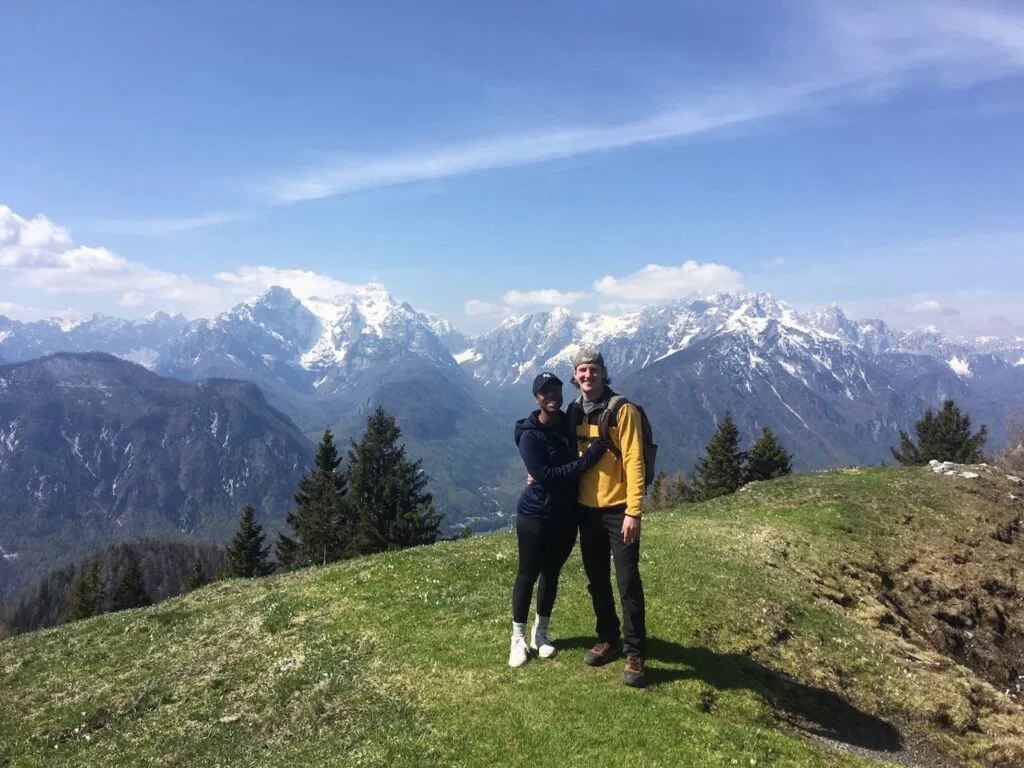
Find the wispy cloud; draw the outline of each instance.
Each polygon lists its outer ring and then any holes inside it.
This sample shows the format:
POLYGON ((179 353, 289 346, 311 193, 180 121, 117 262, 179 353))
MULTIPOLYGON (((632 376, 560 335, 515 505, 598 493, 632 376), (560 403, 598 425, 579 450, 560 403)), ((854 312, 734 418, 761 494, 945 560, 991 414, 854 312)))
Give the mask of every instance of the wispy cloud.
POLYGON ((892 2, 853 1, 809 3, 799 31, 806 44, 786 62, 773 62, 771 75, 757 75, 702 96, 687 98, 658 113, 603 126, 560 126, 520 134, 480 138, 430 148, 406 149, 378 156, 336 158, 321 165, 266 180, 257 185, 259 192, 276 204, 287 204, 381 187, 538 163, 657 142, 677 141, 792 115, 838 103, 850 103, 891 94, 916 83, 942 87, 965 86, 999 77, 1024 74, 1024 11, 1007 3, 939 0, 892 2))
POLYGON ((248 214, 232 213, 211 213, 192 217, 178 218, 161 218, 130 220, 126 219, 99 219, 90 222, 97 231, 121 235, 156 236, 221 225, 248 218, 248 214))
POLYGON ((488 138, 454 145, 384 156, 344 160, 260 184, 273 202, 284 204, 338 195, 390 185, 443 178, 475 172, 526 165, 665 140, 678 139, 769 117, 785 110, 781 102, 792 98, 792 94, 776 93, 753 98, 743 104, 709 102, 701 106, 684 108, 651 118, 611 127, 566 128, 521 135, 488 138))

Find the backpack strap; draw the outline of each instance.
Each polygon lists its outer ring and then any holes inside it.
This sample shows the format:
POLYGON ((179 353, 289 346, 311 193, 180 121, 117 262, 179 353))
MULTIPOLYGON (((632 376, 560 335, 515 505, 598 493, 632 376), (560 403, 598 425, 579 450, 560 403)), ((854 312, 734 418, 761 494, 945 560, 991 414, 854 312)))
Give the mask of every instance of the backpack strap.
POLYGON ((582 394, 572 400, 566 410, 566 414, 569 426, 572 431, 581 423, 583 414, 582 409, 582 394))
POLYGON ((617 418, 619 410, 629 402, 626 397, 619 395, 613 395, 606 406, 599 415, 598 424, 599 437, 602 442, 606 444, 616 457, 621 460, 621 451, 613 445, 611 440, 609 431, 613 421, 617 424, 617 418))
POLYGON ((578 439, 576 429, 583 422, 582 395, 572 400, 566 410, 567 431, 571 441, 572 445, 576 445, 578 439))

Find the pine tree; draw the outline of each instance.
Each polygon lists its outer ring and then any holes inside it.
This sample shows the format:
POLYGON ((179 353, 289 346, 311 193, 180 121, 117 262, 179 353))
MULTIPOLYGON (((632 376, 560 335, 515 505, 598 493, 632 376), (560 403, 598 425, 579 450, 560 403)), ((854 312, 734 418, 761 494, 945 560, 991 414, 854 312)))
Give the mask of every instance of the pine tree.
POLYGON ((748 455, 744 472, 744 482, 775 479, 774 478, 792 473, 792 456, 784 447, 770 428, 764 427, 761 436, 754 444, 748 455))
POLYGON ((97 615, 102 611, 103 594, 99 580, 98 563, 94 560, 83 572, 76 581, 73 587, 66 615, 66 621, 74 621, 97 615))
POLYGON ((739 433, 731 414, 727 412, 725 417, 706 446, 706 456, 700 459, 695 471, 695 487, 700 499, 706 500, 734 492, 741 486, 743 477, 743 466, 745 455, 739 448, 739 433))
POLYGON ((352 442, 348 456, 348 472, 349 494, 358 524, 358 549, 360 553, 371 553, 432 543, 437 539, 441 516, 435 512, 431 493, 424 491, 428 481, 419 461, 409 462, 405 456, 405 447, 398 442, 400 431, 393 416, 379 408, 369 417, 366 431, 359 443, 352 442))
POLYGON ((693 486, 687 483, 686 477, 683 472, 677 472, 672 478, 668 492, 671 507, 685 503, 691 503, 697 500, 697 493, 693 486))
POLYGON ((186 593, 202 587, 211 582, 206 574, 201 560, 197 558, 193 563, 189 576, 184 585, 184 590, 186 593))
POLYGON ((270 546, 264 546, 264 536, 261 526, 255 522, 255 511, 251 505, 245 505, 240 516, 239 526, 227 551, 225 576, 229 578, 249 578, 265 576, 273 571, 268 558, 270 546))
POLYGON ((669 486, 669 481, 665 471, 659 471, 652 482, 647 501, 647 505, 650 510, 656 511, 667 507, 667 493, 669 486))
POLYGON ((902 464, 907 466, 922 465, 933 459, 964 464, 980 462, 984 460, 981 450, 987 439, 987 428, 984 424, 976 434, 971 435, 969 415, 961 412, 952 399, 946 399, 938 415, 929 407, 915 425, 917 440, 916 445, 905 432, 900 431, 900 449, 891 448, 892 456, 902 464))
POLYGON ((141 572, 135 560, 131 559, 122 569, 119 577, 113 601, 113 611, 117 611, 147 606, 153 602, 145 589, 141 572))
POLYGON ((286 570, 311 565, 328 563, 356 554, 354 543, 356 532, 355 520, 347 496, 346 474, 339 469, 341 462, 331 430, 326 428, 319 445, 313 471, 301 477, 294 498, 297 508, 287 514, 286 521, 295 533, 294 538, 279 534, 276 551, 277 562, 286 570))

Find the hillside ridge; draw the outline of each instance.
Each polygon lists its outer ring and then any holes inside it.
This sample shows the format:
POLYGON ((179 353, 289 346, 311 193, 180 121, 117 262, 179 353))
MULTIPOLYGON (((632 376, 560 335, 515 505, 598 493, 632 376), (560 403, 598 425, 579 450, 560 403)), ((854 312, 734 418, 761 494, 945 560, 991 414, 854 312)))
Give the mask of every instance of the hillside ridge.
POLYGON ((149 609, 113 614, 0 642, 0 730, 11 735, 0 757, 24 765, 252 764, 489 765, 524 764, 601 765, 631 760, 641 766, 707 766, 1019 765, 1024 756, 1024 719, 1018 691, 1004 689, 999 666, 977 663, 986 632, 999 632, 1010 652, 1021 638, 1020 588, 1021 510, 1013 481, 991 470, 970 479, 914 469, 847 469, 752 484, 735 495, 650 516, 645 524, 643 562, 651 640, 647 691, 622 687, 617 665, 597 671, 580 663, 594 623, 577 554, 567 564, 552 625, 559 656, 512 671, 504 664, 515 553, 513 538, 503 533, 387 554, 260 580, 223 582, 149 609), (985 579, 995 575, 1006 590, 977 587, 991 600, 972 601, 976 571, 958 574, 970 594, 931 592, 943 609, 910 601, 930 565, 944 565, 975 544, 986 548, 985 579), (966 617, 963 608, 976 603, 974 629, 934 614, 966 617))

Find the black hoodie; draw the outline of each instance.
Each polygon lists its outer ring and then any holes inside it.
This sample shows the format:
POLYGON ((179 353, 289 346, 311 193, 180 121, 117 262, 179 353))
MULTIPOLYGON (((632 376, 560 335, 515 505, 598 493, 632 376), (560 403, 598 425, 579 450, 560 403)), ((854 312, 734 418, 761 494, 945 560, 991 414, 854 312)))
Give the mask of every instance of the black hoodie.
POLYGON ((517 421, 515 427, 515 440, 528 472, 535 480, 521 494, 517 508, 518 514, 549 519, 574 515, 576 510, 579 474, 598 462, 606 448, 595 442, 579 457, 573 441, 569 437, 564 416, 557 425, 541 424, 538 409, 528 417, 517 421))

